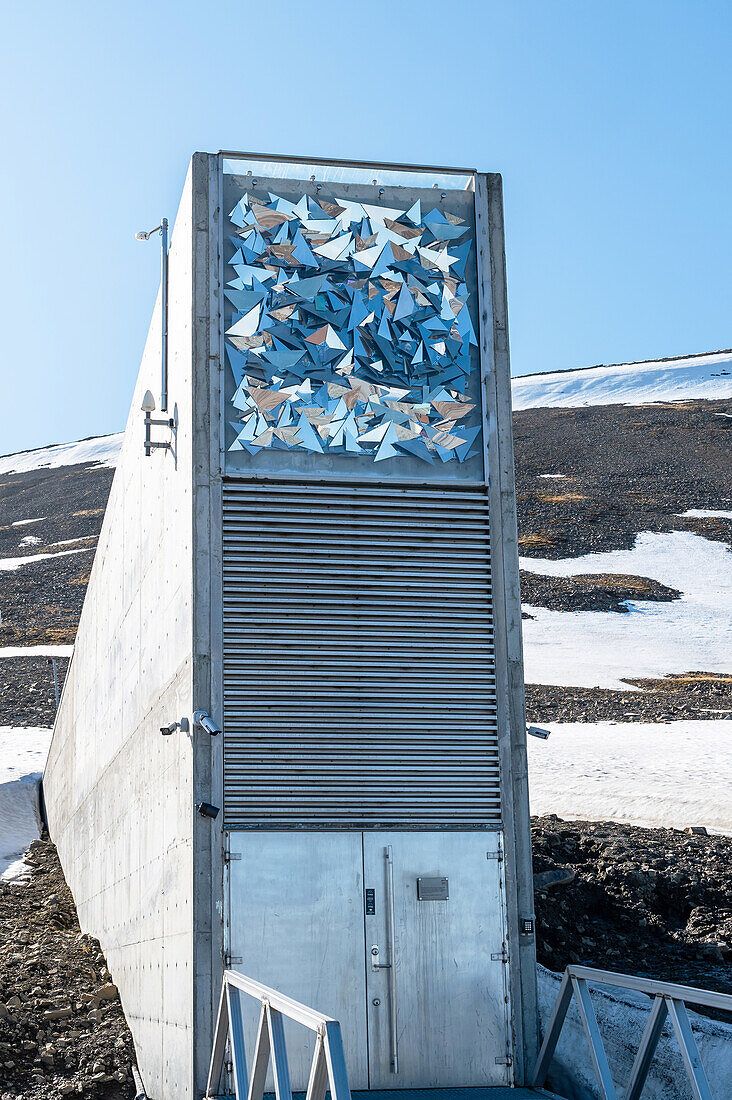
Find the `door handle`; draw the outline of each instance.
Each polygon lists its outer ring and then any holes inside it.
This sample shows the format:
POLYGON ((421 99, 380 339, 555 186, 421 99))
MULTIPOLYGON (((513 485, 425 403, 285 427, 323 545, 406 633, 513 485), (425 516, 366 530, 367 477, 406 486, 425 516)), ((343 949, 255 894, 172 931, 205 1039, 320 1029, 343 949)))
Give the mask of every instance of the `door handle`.
POLYGON ((386 865, 387 905, 390 969, 389 979, 390 1001, 391 1068, 393 1073, 398 1073, 398 1043, 397 1010, 396 955, 396 937, 393 860, 392 845, 387 845, 384 850, 386 865))
POLYGON ((380 949, 378 945, 373 945, 370 950, 371 958, 371 966, 372 970, 387 969, 391 969, 391 962, 384 963, 380 962, 380 949))

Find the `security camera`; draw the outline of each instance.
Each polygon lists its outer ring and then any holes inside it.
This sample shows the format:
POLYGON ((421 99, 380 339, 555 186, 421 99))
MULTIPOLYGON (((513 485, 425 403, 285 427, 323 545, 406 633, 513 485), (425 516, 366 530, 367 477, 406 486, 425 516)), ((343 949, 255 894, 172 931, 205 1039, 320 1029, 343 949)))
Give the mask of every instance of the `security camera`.
POLYGON ((179 721, 171 722, 169 725, 160 727, 160 733, 164 736, 169 736, 176 732, 179 728, 184 733, 189 732, 189 721, 187 718, 183 718, 179 721))
POLYGON ((220 812, 220 808, 206 802, 202 802, 197 804, 196 808, 199 814, 210 819, 215 820, 220 812))
POLYGON ((199 725, 212 736, 216 736, 222 732, 213 720, 207 711, 201 710, 196 710, 193 717, 194 724, 199 725))

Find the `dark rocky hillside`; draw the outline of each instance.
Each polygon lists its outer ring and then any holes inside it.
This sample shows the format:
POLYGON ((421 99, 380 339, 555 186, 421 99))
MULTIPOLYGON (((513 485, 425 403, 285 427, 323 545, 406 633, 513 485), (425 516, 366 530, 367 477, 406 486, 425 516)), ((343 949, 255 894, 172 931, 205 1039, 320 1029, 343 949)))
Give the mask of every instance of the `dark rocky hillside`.
POLYGON ((552 814, 532 820, 532 836, 539 961, 556 972, 576 963, 732 993, 732 840, 728 838, 669 829, 647 829, 610 822, 564 821, 552 814))
MULTIPOLYGON (((729 520, 681 518, 678 514, 692 508, 732 509, 732 419, 727 401, 698 401, 637 407, 615 406, 525 410, 514 414, 518 522, 521 554, 531 557, 561 558, 602 550, 630 548, 638 531, 687 530, 732 545, 732 524, 729 520), (563 474, 562 479, 546 478, 545 474, 563 474)), ((0 571, 0 647, 73 642, 113 472, 90 464, 1 476, 0 481, 0 557, 64 553, 11 571, 0 571)), ((527 603, 556 610, 598 610, 626 614, 626 600, 674 601, 679 593, 643 576, 593 576, 562 578, 524 572, 521 585, 527 603)), ((708 676, 705 670, 688 669, 688 676, 671 683, 639 684, 644 691, 633 694, 632 711, 647 720, 711 715, 706 711, 731 708, 729 678, 708 676)), ((0 663, 0 724, 51 725, 54 709, 52 676, 46 658, 18 657, 0 663)), ((630 701, 626 693, 529 685, 527 692, 529 719, 543 722, 559 720, 627 719, 630 701)), ((66 662, 58 662, 62 676, 66 662)))
POLYGON ((729 401, 699 401, 634 407, 614 405, 579 408, 530 409, 514 413, 518 521, 521 550, 524 555, 554 559, 613 549, 630 549, 638 531, 688 530, 732 545, 732 525, 728 520, 680 518, 677 514, 692 509, 732 509, 732 421, 729 401), (548 474, 563 474, 563 479, 544 478, 548 474))

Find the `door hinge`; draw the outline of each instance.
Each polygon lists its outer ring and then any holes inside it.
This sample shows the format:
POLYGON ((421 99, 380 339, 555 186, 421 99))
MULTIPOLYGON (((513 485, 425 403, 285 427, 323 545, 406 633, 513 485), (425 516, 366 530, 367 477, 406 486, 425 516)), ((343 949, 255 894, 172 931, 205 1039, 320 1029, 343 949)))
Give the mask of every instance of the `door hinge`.
POLYGON ((232 965, 239 965, 243 963, 243 958, 240 956, 234 956, 227 952, 223 956, 224 965, 225 969, 230 969, 232 965))
POLYGON ((499 952, 491 953, 491 961, 501 961, 504 963, 508 963, 509 959, 509 955, 505 947, 499 952))
POLYGON ((502 863, 504 857, 502 851, 497 852, 487 852, 485 857, 489 860, 495 860, 502 863))
POLYGON ((237 861, 242 859, 241 853, 232 853, 224 850, 223 856, 224 862, 228 864, 233 861, 237 861))
POLYGON ((511 1067, 513 1063, 512 1055, 508 1054, 503 1057, 496 1057, 494 1061, 496 1065, 501 1065, 511 1067))

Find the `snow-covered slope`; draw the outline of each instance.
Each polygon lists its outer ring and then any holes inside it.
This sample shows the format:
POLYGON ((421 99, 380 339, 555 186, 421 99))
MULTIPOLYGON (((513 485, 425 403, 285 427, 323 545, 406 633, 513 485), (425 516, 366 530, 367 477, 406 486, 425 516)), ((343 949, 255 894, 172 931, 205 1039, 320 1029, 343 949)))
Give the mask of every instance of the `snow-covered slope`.
POLYGON ((51 469, 63 466, 92 463, 102 467, 114 467, 122 444, 123 432, 39 449, 0 456, 0 474, 21 473, 43 468, 51 469))
POLYGON ((40 821, 38 789, 50 742, 51 730, 42 728, 22 728, 0 727, 0 879, 18 878, 24 871, 23 854, 32 840, 39 835, 40 821))
POLYGON ((512 380, 513 407, 515 411, 538 407, 578 407, 588 405, 624 404, 635 405, 661 401, 676 401, 708 399, 724 399, 732 396, 732 350, 672 359, 592 367, 550 373, 526 375, 512 380))
POLYGON ((732 802, 729 796, 729 776, 732 772, 732 721, 691 720, 662 723, 627 722, 573 723, 550 723, 551 735, 547 741, 528 737, 531 813, 540 815, 554 813, 563 818, 611 820, 654 828, 661 826, 680 829, 702 825, 713 831, 732 835, 732 802))
POLYGON ((555 611, 527 605, 525 609, 532 617, 523 623, 526 682, 537 684, 569 685, 629 690, 623 678, 661 677, 696 670, 725 674, 732 671, 732 555, 725 543, 708 540, 692 532, 642 533, 637 536, 634 548, 561 559, 520 558, 522 570, 555 577, 615 574, 648 577, 683 593, 680 599, 670 602, 628 601, 629 614, 595 611, 555 611))

